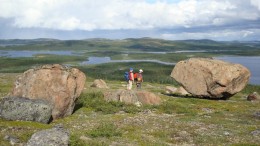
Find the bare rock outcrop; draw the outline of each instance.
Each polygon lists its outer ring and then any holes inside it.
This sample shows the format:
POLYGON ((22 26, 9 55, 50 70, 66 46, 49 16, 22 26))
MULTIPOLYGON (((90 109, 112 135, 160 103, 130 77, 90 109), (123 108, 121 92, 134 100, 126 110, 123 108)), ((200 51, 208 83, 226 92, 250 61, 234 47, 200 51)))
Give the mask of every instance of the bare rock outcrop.
POLYGON ((52 115, 53 119, 55 119, 66 116, 72 114, 75 104, 75 100, 79 97, 84 88, 86 77, 84 73, 77 69, 64 66, 57 64, 51 65, 45 65, 37 67, 28 70, 18 77, 15 82, 14 86, 9 96, 19 97, 23 97, 31 99, 43 99, 49 101, 53 106, 52 115))
POLYGON ((31 100, 26 98, 14 97, 10 97, 8 98, 4 98, 0 103, 0 116, 5 119, 10 120, 17 120, 30 121, 34 121, 43 123, 47 123, 50 121, 52 110, 52 105, 48 102, 44 100, 38 99, 31 100))
POLYGON ((136 94, 137 93, 131 90, 118 90, 116 91, 109 91, 104 93, 104 96, 105 100, 110 101, 118 101, 123 102, 127 104, 136 104, 138 102, 138 98, 136 94))
POLYGON ((240 91, 246 86, 249 80, 250 75, 250 71, 245 67, 239 64, 234 64, 218 60, 203 58, 192 58, 187 60, 181 61, 176 64, 171 74, 171 76, 178 82, 190 93, 194 96, 202 97, 217 98, 228 98, 240 91))
POLYGON ((108 87, 105 81, 101 79, 96 79, 95 81, 94 79, 93 85, 92 83, 91 87, 100 88, 108 88, 108 87))
POLYGON ((124 90, 118 90, 113 92, 108 92, 104 93, 104 96, 105 100, 110 101, 118 101, 123 102, 127 104, 134 104, 138 106, 141 104, 157 105, 161 103, 161 98, 153 93, 146 91, 142 91, 124 90))

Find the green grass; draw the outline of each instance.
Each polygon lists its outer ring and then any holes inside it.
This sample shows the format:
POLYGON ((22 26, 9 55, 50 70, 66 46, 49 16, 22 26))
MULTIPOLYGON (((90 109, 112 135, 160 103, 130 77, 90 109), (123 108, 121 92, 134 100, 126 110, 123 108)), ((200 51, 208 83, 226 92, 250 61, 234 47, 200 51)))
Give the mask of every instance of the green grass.
POLYGON ((260 90, 259 85, 252 85, 248 84, 242 91, 243 93, 248 94, 255 92, 260 93, 260 90))
POLYGON ((98 127, 88 132, 87 131, 87 135, 91 136, 92 138, 99 137, 105 137, 109 138, 115 136, 120 136, 118 137, 122 136, 122 132, 119 130, 118 129, 113 123, 101 123, 98 127))
POLYGON ((37 131, 49 128, 52 126, 44 124, 43 124, 35 122, 19 121, 8 121, 1 119, 0 120, 0 128, 1 132, 0 133, 0 141, 1 145, 11 145, 7 142, 9 141, 4 140, 4 137, 7 135, 11 135, 17 137, 23 142, 28 141, 31 136, 37 131))
POLYGON ((85 88, 86 88, 76 102, 74 113, 67 117, 60 119, 54 121, 48 125, 34 122, 18 121, 7 121, 0 118, 0 141, 1 145, 10 145, 8 141, 4 140, 4 136, 8 134, 18 137, 22 143, 26 143, 32 134, 38 131, 50 128, 57 124, 63 124, 65 128, 69 130, 71 135, 70 140, 70 146, 97 145, 139 145, 143 146, 150 145, 231 145, 237 146, 250 145, 254 146, 259 145, 260 141, 257 137, 253 137, 250 133, 255 130, 260 129, 260 124, 259 117, 253 115, 260 110, 259 102, 250 102, 246 100, 246 96, 252 92, 256 92, 260 93, 260 86, 251 85, 247 85, 245 89, 228 100, 215 100, 201 99, 189 97, 177 97, 163 94, 165 86, 178 85, 170 76, 172 70, 174 66, 155 63, 142 62, 130 63, 111 63, 96 65, 90 65, 78 66, 78 63, 84 61, 91 56, 108 56, 114 59, 154 59, 169 62, 174 62, 191 57, 210 57, 218 55, 260 55, 260 46, 249 47, 243 44, 227 43, 219 43, 206 40, 202 41, 169 41, 153 39, 128 39, 126 40, 96 40, 74 41, 53 41, 46 43, 38 43, 21 46, 0 47, 1 50, 37 50, 72 50, 76 52, 83 52, 82 56, 65 56, 40 54, 33 57, 23 58, 0 58, 0 93, 1 97, 7 95, 10 91, 17 75, 30 68, 36 65, 57 63, 64 64, 71 64, 84 72, 87 77, 85 88), (144 82, 142 86, 143 90, 149 91, 159 95, 162 99, 162 105, 137 107, 133 105, 127 105, 120 102, 105 102, 103 92, 110 90, 125 89, 124 72, 128 70, 131 66, 136 71, 143 68, 144 82), (225 48, 225 52, 205 53, 190 53, 146 54, 139 53, 124 55, 126 51, 132 52, 151 51, 203 50, 222 49, 225 48), (111 89, 100 89, 90 88, 91 83, 98 78, 105 80, 111 89))
MULTIPOLYGON (((86 89, 76 102, 76 108, 74 114, 65 118, 57 120, 48 125, 33 122, 0 120, 0 143, 4 145, 10 144, 2 138, 8 133, 17 137, 23 142, 27 141, 34 132, 49 128, 59 123, 63 124, 65 128, 69 130, 71 135, 70 140, 70 145, 109 145, 116 142, 122 145, 132 144, 133 145, 163 145, 174 144, 178 145, 182 144, 209 145, 241 145, 245 144, 250 145, 257 145, 260 141, 252 137, 251 132, 260 128, 260 120, 253 116, 254 112, 259 111, 259 104, 247 101, 244 97, 245 94, 254 90, 259 90, 260 86, 249 86, 242 92, 227 100, 212 100, 192 98, 184 98, 171 96, 161 95, 161 97, 164 101, 161 105, 155 106, 144 106, 139 108, 134 106, 130 106, 119 102, 105 102, 103 98, 103 91, 108 90, 90 88, 89 86, 93 80, 87 79, 86 89), (227 131, 230 135, 226 136, 223 134, 227 131), (82 137, 87 137, 87 140, 82 139, 82 137)), ((144 89, 157 93, 162 91, 164 84, 150 83, 150 87, 144 84, 144 89)), ((116 82, 108 80, 106 83, 116 89, 122 86, 116 82)))
POLYGON ((159 83, 166 84, 164 83, 169 83, 176 84, 174 80, 170 77, 171 72, 174 66, 170 65, 163 65, 156 63, 150 63, 144 62, 140 63, 137 62, 133 63, 109 63, 97 65, 91 65, 78 67, 85 73, 92 78, 101 78, 107 80, 113 80, 124 81, 124 72, 128 71, 130 67, 134 68, 134 72, 138 72, 140 68, 144 70, 143 77, 145 82, 159 83))

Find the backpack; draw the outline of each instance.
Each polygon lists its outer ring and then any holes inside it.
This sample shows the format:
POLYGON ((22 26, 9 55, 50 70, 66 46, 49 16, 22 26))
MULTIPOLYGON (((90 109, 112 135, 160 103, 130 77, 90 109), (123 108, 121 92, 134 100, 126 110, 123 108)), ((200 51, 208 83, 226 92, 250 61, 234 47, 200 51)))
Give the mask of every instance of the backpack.
POLYGON ((125 80, 128 81, 129 81, 129 73, 127 72, 125 72, 124 75, 125 80))
POLYGON ((135 80, 140 81, 144 80, 142 78, 142 74, 137 73, 139 74, 137 74, 137 79, 135 80))
POLYGON ((134 80, 137 80, 138 73, 134 73, 134 80))

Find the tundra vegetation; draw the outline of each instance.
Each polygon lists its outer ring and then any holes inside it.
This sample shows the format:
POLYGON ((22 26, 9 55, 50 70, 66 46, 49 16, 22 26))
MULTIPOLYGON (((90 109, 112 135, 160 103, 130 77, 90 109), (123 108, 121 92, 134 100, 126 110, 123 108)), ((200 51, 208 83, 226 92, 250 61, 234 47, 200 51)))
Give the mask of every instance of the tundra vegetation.
POLYGON ((167 62, 175 62, 192 57, 212 57, 220 55, 234 55, 253 56, 260 55, 260 43, 236 42, 218 42, 206 40, 170 41, 145 38, 141 39, 112 40, 100 39, 83 40, 75 41, 64 41, 48 39, 26 40, 0 40, 0 50, 6 51, 11 50, 73 50, 76 55, 61 55, 37 54, 32 57, 22 57, 18 58, 0 57, 0 92, 1 98, 7 95, 10 91, 16 76, 35 65, 58 63, 65 64, 78 68, 87 75, 86 88, 78 99, 73 114, 65 118, 56 120, 48 124, 43 124, 35 122, 17 121, 7 121, 0 118, 0 141, 1 145, 11 145, 5 138, 8 134, 17 137, 21 143, 26 143, 33 133, 41 130, 50 128, 57 124, 61 124, 70 131, 70 146, 91 145, 185 145, 235 145, 239 146, 246 145, 259 145, 260 141, 259 137, 260 129, 260 106, 259 102, 251 102, 246 100, 246 96, 252 92, 256 92, 260 93, 260 86, 248 84, 245 89, 227 100, 214 100, 195 98, 188 96, 183 96, 173 95, 165 93, 165 86, 179 86, 170 76, 172 70, 175 65, 165 65, 157 63, 141 62, 128 63, 128 62, 99 64, 95 65, 82 65, 81 62, 92 56, 109 57, 113 60, 155 59, 167 62), (160 96, 163 101, 160 105, 146 105, 139 107, 118 102, 106 102, 103 98, 103 92, 110 90, 124 89, 126 84, 123 77, 124 72, 128 70, 130 66, 136 69, 142 68, 144 71, 144 82, 142 86, 143 89, 154 93, 160 96), (99 89, 90 87, 94 80, 99 78, 105 80, 110 89, 99 89), (190 52, 175 53, 184 50, 190 50, 190 52), (148 53, 146 52, 169 52, 167 53, 148 53))

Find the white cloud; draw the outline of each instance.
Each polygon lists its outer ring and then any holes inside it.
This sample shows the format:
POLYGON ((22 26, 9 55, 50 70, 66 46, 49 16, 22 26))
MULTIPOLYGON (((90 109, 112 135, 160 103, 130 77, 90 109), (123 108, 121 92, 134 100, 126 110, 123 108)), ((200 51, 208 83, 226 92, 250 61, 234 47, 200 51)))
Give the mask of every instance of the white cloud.
POLYGON ((70 0, 0 0, 0 8, 1 10, 0 17, 14 19, 13 25, 16 27, 30 28, 31 27, 37 28, 38 27, 42 28, 66 30, 86 30, 107 29, 111 30, 118 29, 140 29, 163 28, 173 28, 182 26, 187 27, 230 24, 234 21, 251 20, 257 20, 260 16, 260 4, 259 0, 253 0, 249 1, 245 0, 194 0, 186 0, 170 2, 163 0, 148 2, 144 0, 94 0, 76 0, 78 1, 70 0), (259 9, 248 9, 250 6, 259 9))
POLYGON ((260 0, 250 0, 251 4, 259 9, 257 10, 260 10, 260 0))
POLYGON ((172 33, 162 33, 160 37, 164 39, 172 40, 176 40, 195 39, 207 39, 218 40, 223 41, 223 40, 227 41, 238 40, 250 40, 258 38, 260 33, 260 29, 241 30, 233 30, 225 29, 220 31, 204 32, 190 32, 172 33))
POLYGON ((244 31, 243 34, 244 32, 243 37, 245 38, 254 33, 253 31, 244 31))
MULTIPOLYGON (((76 30, 95 37, 95 34, 90 34, 91 32, 95 33, 99 32, 98 37, 107 35, 100 32, 110 32, 115 30, 115 33, 110 33, 123 37, 143 36, 154 37, 158 36, 165 39, 205 39, 205 38, 218 40, 245 39, 254 39, 260 36, 260 0, 108 0, 48 0, 0 0, 0 36, 5 36, 8 31, 1 31, 9 26, 10 30, 35 30, 34 32, 40 35, 46 31, 52 34, 51 32, 69 32, 69 34, 76 30), (38 28, 42 29, 41 33, 37 33, 38 28), (179 32, 175 34, 170 31, 179 32)), ((82 33, 81 38, 86 37, 82 33)), ((10 31, 10 35, 13 33, 10 31)))

